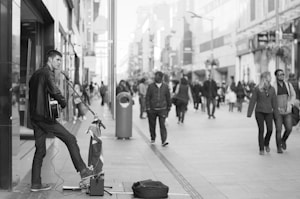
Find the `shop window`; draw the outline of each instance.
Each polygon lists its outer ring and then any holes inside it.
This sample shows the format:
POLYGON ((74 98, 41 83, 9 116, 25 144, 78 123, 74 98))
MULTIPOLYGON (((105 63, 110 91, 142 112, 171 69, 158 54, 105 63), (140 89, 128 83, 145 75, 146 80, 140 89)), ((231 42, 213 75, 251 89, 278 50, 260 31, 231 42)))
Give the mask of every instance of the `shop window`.
POLYGON ((271 12, 275 10, 275 0, 268 0, 268 12, 271 12))

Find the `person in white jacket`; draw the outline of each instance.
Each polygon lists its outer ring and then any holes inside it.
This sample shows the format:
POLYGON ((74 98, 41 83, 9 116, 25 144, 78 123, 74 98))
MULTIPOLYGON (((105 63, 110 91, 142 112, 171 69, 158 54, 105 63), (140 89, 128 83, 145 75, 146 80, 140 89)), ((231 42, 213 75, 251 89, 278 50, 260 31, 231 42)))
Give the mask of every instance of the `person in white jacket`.
POLYGON ((287 147, 286 142, 292 130, 293 125, 292 122, 292 106, 294 106, 296 99, 296 94, 294 89, 291 83, 285 81, 285 75, 283 70, 281 69, 277 69, 274 73, 276 77, 276 81, 273 86, 274 86, 277 97, 279 116, 275 119, 276 133, 276 138, 277 152, 279 153, 283 153, 282 149, 286 150, 287 147), (284 126, 285 130, 283 135, 281 134, 282 130, 282 126, 284 126))

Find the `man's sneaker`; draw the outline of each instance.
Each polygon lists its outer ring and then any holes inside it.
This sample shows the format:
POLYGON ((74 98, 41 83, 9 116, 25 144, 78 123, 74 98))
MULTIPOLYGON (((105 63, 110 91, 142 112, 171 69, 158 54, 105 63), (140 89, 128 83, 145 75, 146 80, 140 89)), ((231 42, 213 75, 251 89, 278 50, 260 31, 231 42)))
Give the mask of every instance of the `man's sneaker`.
POLYGON ((277 153, 282 154, 283 152, 281 148, 278 148, 277 151, 277 153))
POLYGON ((286 147, 286 142, 282 141, 282 149, 285 150, 286 150, 287 146, 286 147))
POLYGON ((155 144, 155 140, 151 140, 151 144, 155 144))
POLYGON ((31 187, 31 191, 34 192, 43 191, 50 190, 52 187, 50 185, 46 184, 42 184, 38 185, 32 185, 31 187))
POLYGON ((270 151, 270 147, 269 146, 265 146, 265 151, 269 153, 270 151))
POLYGON ((168 145, 170 143, 166 142, 163 142, 165 143, 162 143, 163 148, 164 147, 168 145))
POLYGON ((83 169, 80 173, 80 175, 82 180, 88 179, 90 177, 94 176, 94 174, 93 170, 89 169, 90 168, 87 168, 83 169))

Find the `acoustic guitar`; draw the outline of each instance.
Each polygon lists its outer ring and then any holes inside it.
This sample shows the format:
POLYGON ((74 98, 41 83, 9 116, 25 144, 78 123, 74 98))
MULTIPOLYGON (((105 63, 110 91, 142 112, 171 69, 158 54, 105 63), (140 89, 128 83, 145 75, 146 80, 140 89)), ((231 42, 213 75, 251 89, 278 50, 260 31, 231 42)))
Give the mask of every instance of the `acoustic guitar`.
POLYGON ((60 117, 60 107, 57 100, 55 100, 51 98, 50 97, 49 95, 49 104, 50 116, 51 118, 56 119, 60 117))

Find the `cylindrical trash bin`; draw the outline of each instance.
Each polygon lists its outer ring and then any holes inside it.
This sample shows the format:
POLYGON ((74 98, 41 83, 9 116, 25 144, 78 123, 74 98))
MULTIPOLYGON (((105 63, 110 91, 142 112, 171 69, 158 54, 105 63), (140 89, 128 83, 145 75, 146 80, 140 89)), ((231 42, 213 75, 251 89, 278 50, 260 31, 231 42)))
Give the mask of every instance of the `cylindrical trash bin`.
POLYGON ((129 92, 122 92, 118 94, 116 98, 116 137, 119 138, 124 138, 129 139, 132 135, 132 98, 129 92))

